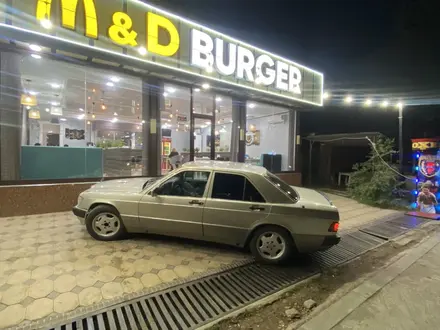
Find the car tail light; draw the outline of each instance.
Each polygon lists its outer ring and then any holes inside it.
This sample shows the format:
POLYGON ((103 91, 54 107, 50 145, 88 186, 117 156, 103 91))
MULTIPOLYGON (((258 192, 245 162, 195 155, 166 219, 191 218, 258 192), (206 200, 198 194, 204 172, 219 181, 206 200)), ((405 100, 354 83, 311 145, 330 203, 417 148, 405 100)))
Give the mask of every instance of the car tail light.
POLYGON ((333 222, 330 226, 328 231, 331 232, 338 232, 339 228, 339 222, 333 222))

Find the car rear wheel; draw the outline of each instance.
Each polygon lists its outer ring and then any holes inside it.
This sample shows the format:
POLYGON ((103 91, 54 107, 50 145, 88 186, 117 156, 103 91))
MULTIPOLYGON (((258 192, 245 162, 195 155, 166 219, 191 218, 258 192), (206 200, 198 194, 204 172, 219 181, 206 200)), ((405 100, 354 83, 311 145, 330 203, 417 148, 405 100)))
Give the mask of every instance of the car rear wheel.
POLYGON ((111 206, 107 205, 100 205, 93 209, 88 214, 86 218, 86 226, 87 230, 91 236, 98 240, 108 241, 120 239, 127 233, 119 214, 115 208, 111 206))
POLYGON ((267 226, 257 229, 252 237, 250 244, 250 249, 257 261, 268 264, 281 264, 287 261, 293 254, 295 250, 295 246, 292 238, 288 231, 280 227, 274 226, 267 226))

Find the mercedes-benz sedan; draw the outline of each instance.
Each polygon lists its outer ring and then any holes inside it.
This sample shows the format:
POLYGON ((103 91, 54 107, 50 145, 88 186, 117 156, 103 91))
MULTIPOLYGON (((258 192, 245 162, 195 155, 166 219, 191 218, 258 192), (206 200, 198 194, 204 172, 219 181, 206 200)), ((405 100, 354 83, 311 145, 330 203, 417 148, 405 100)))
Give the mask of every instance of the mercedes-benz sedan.
POLYGON ((337 208, 322 194, 313 190, 291 186, 269 172, 265 168, 241 163, 207 161, 186 163, 180 168, 161 178, 136 178, 101 182, 80 194, 77 205, 73 208, 73 212, 86 227, 91 236, 99 240, 113 240, 123 238, 126 233, 149 233, 195 239, 222 243, 250 249, 257 260, 262 262, 276 264, 286 261, 295 253, 302 253, 325 249, 337 244, 341 238, 337 233, 339 225, 339 214, 337 208))

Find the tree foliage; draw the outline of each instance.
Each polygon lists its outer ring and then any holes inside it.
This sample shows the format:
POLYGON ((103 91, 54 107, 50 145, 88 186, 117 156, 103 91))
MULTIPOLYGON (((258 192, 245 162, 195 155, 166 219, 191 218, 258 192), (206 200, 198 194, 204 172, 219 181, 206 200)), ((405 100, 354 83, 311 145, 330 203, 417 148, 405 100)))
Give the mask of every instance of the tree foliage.
POLYGON ((351 197, 363 203, 381 206, 390 205, 393 199, 393 190, 401 185, 397 172, 397 168, 391 164, 391 156, 393 152, 394 140, 387 138, 381 138, 376 141, 375 148, 372 145, 367 161, 359 164, 355 164, 353 168, 354 172, 351 177, 348 191, 351 197))

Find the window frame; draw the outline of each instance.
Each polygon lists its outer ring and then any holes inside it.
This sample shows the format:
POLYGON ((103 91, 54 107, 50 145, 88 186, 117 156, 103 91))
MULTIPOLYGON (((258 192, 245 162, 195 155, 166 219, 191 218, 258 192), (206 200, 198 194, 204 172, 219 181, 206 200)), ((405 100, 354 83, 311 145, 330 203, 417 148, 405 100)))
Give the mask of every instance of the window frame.
POLYGON ((211 180, 210 188, 207 195, 207 198, 214 200, 224 201, 231 202, 248 203, 253 204, 268 204, 267 199, 261 192, 248 176, 244 173, 231 172, 214 170, 212 175, 211 180), (217 198, 213 198, 212 196, 215 180, 215 178, 217 174, 221 174, 232 175, 240 176, 245 178, 243 189, 243 200, 233 200, 217 198), (264 201, 265 202, 253 202, 244 200, 245 189, 246 185, 246 180, 250 182, 262 197, 264 201))
POLYGON ((183 169, 176 173, 173 173, 173 175, 169 175, 165 177, 153 187, 149 187, 147 188, 151 188, 147 193, 148 195, 152 195, 153 191, 154 191, 162 186, 167 182, 173 178, 180 175, 184 176, 184 173, 189 172, 194 172, 208 173, 208 177, 203 194, 200 196, 186 196, 164 195, 156 195, 159 197, 168 197, 189 198, 194 199, 201 198, 206 199, 209 191, 210 186, 209 186, 212 180, 212 175, 213 171, 211 170, 199 170, 187 169, 183 169))

